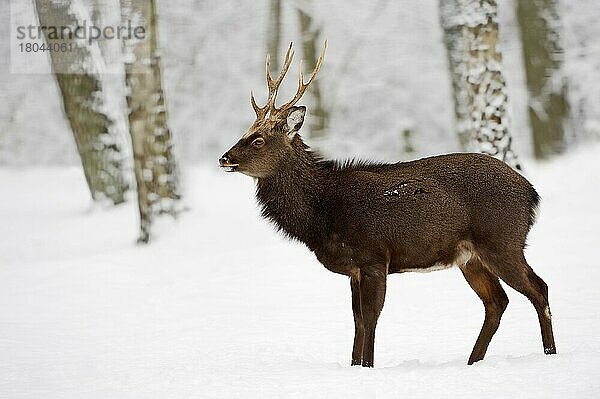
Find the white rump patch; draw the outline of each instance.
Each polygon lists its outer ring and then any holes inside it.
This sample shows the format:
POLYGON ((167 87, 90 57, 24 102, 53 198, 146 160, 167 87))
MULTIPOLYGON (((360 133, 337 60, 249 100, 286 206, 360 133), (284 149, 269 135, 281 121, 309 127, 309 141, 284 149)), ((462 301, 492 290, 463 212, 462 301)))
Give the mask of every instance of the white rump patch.
POLYGON ((454 261, 455 264, 460 267, 464 267, 467 263, 472 257, 473 253, 470 249, 463 245, 461 245, 458 253, 454 261))

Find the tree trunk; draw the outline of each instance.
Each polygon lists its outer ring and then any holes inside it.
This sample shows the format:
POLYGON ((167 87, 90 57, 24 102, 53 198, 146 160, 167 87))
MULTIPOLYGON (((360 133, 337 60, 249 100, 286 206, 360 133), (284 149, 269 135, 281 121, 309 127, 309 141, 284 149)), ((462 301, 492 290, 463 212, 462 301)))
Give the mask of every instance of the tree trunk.
POLYGON ((497 4, 495 0, 440 0, 440 15, 444 32, 454 93, 455 109, 459 139, 465 150, 482 152, 499 158, 518 170, 521 168, 514 150, 508 124, 506 84, 502 72, 502 56, 497 46, 498 42, 497 4))
MULTIPOLYGON (((318 56, 317 50, 318 46, 317 42, 320 36, 320 30, 315 28, 313 19, 308 11, 298 7, 298 13, 305 68, 310 71, 314 70, 318 56)), ((317 80, 312 83, 311 92, 313 103, 311 109, 311 119, 310 130, 312 138, 316 138, 323 137, 328 123, 329 115, 322 98, 319 81, 317 80)))
MULTIPOLYGON (((122 155, 119 137, 120 132, 114 123, 114 115, 107 114, 107 102, 103 90, 100 73, 105 69, 104 61, 96 44, 81 44, 75 39, 58 39, 50 37, 45 30, 47 44, 59 46, 64 43, 73 46, 73 51, 60 52, 50 51, 52 66, 62 95, 65 114, 70 124, 81 160, 86 180, 93 199, 109 198, 115 205, 124 201, 124 194, 128 188, 122 169, 122 155)), ((76 0, 69 2, 50 0, 34 0, 41 25, 54 27, 69 26, 76 26, 84 21, 90 22, 89 16, 82 15, 83 9, 76 0)))
POLYGON ((281 36, 281 0, 269 0, 269 5, 267 23, 267 50, 270 55, 270 65, 273 70, 279 71, 280 66, 279 51, 281 36))
POLYGON ((569 113, 569 108, 567 100, 567 81, 561 70, 563 52, 559 42, 557 0, 517 0, 517 18, 520 27, 527 83, 529 94, 529 116, 533 135, 534 151, 536 158, 546 158, 554 154, 562 153, 565 149, 565 129, 568 123, 569 113))
POLYGON ((140 236, 138 241, 145 243, 149 241, 152 221, 155 215, 165 213, 175 216, 177 210, 176 203, 180 197, 178 193, 178 178, 177 167, 173 152, 172 136, 167 124, 167 112, 161 80, 160 59, 158 48, 157 23, 155 0, 122 0, 123 14, 127 19, 138 22, 145 27, 145 38, 126 40, 126 50, 128 62, 126 66, 126 81, 130 91, 127 100, 129 111, 130 132, 134 157, 134 167, 137 186, 140 221, 140 236))

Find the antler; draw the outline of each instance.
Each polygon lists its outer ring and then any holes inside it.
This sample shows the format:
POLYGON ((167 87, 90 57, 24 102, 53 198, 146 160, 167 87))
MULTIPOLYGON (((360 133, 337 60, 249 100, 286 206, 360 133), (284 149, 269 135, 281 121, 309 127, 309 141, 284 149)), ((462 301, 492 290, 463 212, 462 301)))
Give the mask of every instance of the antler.
POLYGON ((279 88, 290 67, 294 54, 291 43, 286 53, 283 67, 276 81, 270 76, 270 55, 267 54, 265 65, 266 73, 266 78, 269 94, 267 102, 265 106, 259 108, 251 91, 251 103, 258 119, 264 119, 267 115, 274 116, 292 106, 298 102, 308 87, 312 82, 321 68, 327 46, 327 40, 325 43, 308 82, 304 83, 302 68, 302 62, 301 60, 299 71, 299 85, 296 94, 292 100, 286 103, 279 108, 276 107, 275 103, 279 88))
POLYGON ((251 93, 251 103, 258 118, 264 118, 269 112, 275 110, 275 101, 279 87, 288 71, 294 55, 294 51, 292 49, 292 42, 290 45, 286 53, 285 58, 284 65, 280 74, 276 80, 273 80, 270 73, 270 54, 267 54, 265 64, 266 78, 269 94, 266 106, 260 107, 258 106, 254 98, 253 93, 251 93))
POLYGON ((284 104, 278 109, 276 109, 277 112, 285 110, 294 105, 298 102, 303 95, 306 90, 315 78, 319 71, 322 65, 324 58, 325 52, 327 48, 327 40, 325 40, 324 44, 319 57, 317 60, 315 67, 308 81, 309 82, 304 83, 304 80, 302 68, 302 61, 300 62, 299 71, 299 77, 298 88, 296 93, 292 100, 284 104))

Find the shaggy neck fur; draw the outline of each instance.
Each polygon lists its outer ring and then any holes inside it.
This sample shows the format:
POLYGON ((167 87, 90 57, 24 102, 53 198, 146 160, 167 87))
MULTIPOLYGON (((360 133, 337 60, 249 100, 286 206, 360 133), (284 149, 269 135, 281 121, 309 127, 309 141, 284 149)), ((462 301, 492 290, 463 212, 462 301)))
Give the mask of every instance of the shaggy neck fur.
POLYGON ((291 143, 291 152, 285 158, 274 175, 258 179, 257 186, 257 198, 262 207, 263 216, 274 222, 277 227, 291 237, 305 243, 312 250, 318 247, 326 229, 326 216, 319 209, 319 203, 323 201, 324 187, 323 181, 326 171, 320 167, 318 158, 302 141, 297 134, 291 143))

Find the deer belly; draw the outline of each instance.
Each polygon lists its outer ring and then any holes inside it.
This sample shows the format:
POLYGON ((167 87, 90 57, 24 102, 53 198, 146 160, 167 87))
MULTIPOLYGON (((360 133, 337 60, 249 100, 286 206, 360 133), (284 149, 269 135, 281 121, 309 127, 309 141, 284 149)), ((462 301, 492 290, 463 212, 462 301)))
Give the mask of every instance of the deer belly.
POLYGON ((473 255, 472 245, 467 242, 462 242, 457 247, 453 257, 450 261, 438 261, 429 266, 421 267, 401 267, 397 268, 397 272, 403 273, 404 272, 413 272, 426 273, 436 271, 443 270, 457 266, 460 267, 464 267, 474 254, 473 255))
POLYGON ((457 266, 454 264, 450 264, 436 263, 433 265, 428 267, 420 268, 408 268, 400 269, 397 271, 401 273, 408 272, 428 273, 430 272, 448 269, 457 266))

